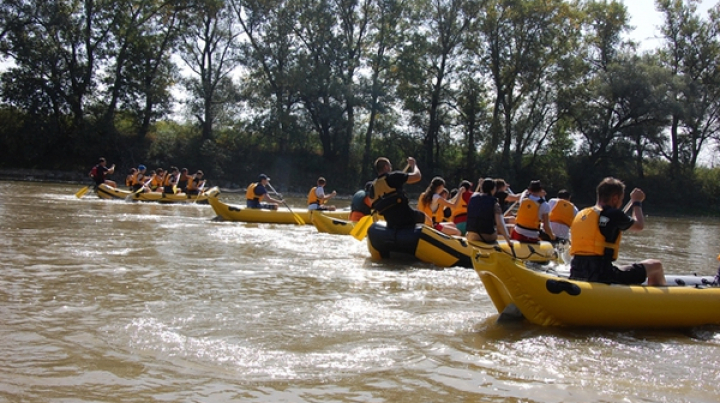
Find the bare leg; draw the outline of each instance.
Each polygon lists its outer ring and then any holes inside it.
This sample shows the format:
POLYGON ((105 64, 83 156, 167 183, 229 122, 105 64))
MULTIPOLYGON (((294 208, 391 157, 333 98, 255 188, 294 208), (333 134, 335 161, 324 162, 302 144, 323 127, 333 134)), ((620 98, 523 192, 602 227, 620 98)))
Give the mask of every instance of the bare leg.
POLYGON ((662 264, 659 260, 653 259, 648 259, 640 262, 642 264, 643 264, 646 270, 648 281, 648 285, 653 286, 665 286, 666 284, 664 272, 662 264))

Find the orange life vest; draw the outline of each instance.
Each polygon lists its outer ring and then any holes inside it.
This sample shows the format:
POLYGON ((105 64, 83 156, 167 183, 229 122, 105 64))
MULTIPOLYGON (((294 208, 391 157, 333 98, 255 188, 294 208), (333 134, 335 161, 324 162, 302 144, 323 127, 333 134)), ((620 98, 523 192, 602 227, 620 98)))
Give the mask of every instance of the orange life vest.
POLYGON ((246 199, 249 200, 254 200, 258 201, 259 197, 254 193, 254 189, 257 187, 258 183, 252 183, 247 187, 246 194, 246 199))
POLYGON ((540 204, 545 202, 543 199, 539 202, 533 200, 526 196, 520 204, 516 217, 516 225, 528 230, 536 231, 540 229, 540 223, 539 210, 540 204))
POLYGON ((614 243, 608 243, 603 235, 600 231, 599 223, 601 210, 594 206, 585 209, 579 212, 574 219, 571 226, 571 243, 570 254, 573 256, 577 255, 584 256, 612 256, 613 261, 617 259, 619 250, 619 245, 622 237, 622 233, 620 233, 614 243))
POLYGON ((425 193, 422 193, 418 201, 418 210, 422 211, 429 217, 430 217, 433 223, 438 223, 444 220, 443 208, 439 204, 437 211, 433 212, 432 209, 432 205, 424 202, 425 193))
POLYGON ((309 192, 307 198, 307 204, 309 205, 316 204, 321 205, 325 203, 325 200, 321 200, 317 195, 316 193, 317 187, 313 187, 309 192))
POLYGON ((570 202, 561 198, 555 205, 552 209, 549 214, 549 221, 563 224, 569 227, 571 226, 575 216, 575 206, 570 202))

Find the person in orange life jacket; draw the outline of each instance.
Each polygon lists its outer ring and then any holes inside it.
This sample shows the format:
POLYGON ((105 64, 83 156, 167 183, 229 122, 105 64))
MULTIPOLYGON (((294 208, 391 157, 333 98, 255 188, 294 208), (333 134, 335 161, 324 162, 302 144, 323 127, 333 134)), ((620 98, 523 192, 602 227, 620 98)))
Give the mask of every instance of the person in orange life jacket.
POLYGON ((98 164, 93 167, 90 172, 89 175, 95 183, 95 187, 96 187, 102 184, 106 184, 114 188, 118 186, 116 184, 114 181, 106 179, 106 176, 114 173, 115 167, 114 163, 110 168, 107 168, 107 163, 104 157, 99 157, 98 164))
POLYGON ((148 182, 151 177, 146 174, 147 170, 145 166, 141 164, 138 166, 138 170, 133 180, 133 191, 136 192, 140 191, 142 188, 142 192, 149 192, 150 188, 147 186, 148 182))
POLYGON ((129 174, 128 174, 126 178, 125 183, 129 190, 132 191, 133 189, 133 184, 138 171, 137 170, 136 168, 130 168, 129 174))
POLYGON ((259 175, 258 182, 249 185, 246 192, 246 203, 248 208, 277 210, 278 206, 282 201, 270 197, 266 188, 270 179, 266 174, 259 175), (261 203, 264 201, 268 203, 261 203))
POLYGON ((162 186, 161 188, 163 193, 168 194, 176 194, 177 181, 180 175, 179 169, 175 166, 171 166, 169 170, 165 172, 165 174, 162 179, 162 186))
POLYGON ((544 231, 543 237, 553 241, 555 237, 549 224, 549 216, 550 210, 548 204, 543 198, 545 192, 540 181, 536 180, 531 182, 528 188, 528 194, 520 200, 518 210, 515 219, 515 225, 511 233, 511 238, 521 242, 536 243, 540 241, 541 237, 541 224, 544 231))
POLYGON ((632 217, 627 216, 622 210, 625 188, 624 182, 608 176, 600 182, 596 189, 596 204, 579 212, 574 219, 570 230, 571 240, 570 255, 572 256, 570 275, 571 279, 612 284, 641 284, 647 279, 648 285, 662 286, 666 284, 662 263, 655 259, 649 259, 619 267, 613 265, 618 256, 619 248, 623 230, 640 231, 644 226, 644 216, 642 210, 642 203, 645 198, 644 192, 636 188, 629 194, 632 205, 632 217))
POLYGON ((410 207, 408 199, 403 189, 404 184, 413 184, 419 182, 422 176, 414 158, 408 156, 408 172, 398 171, 392 171, 392 165, 386 157, 379 157, 374 164, 378 176, 373 182, 368 192, 373 210, 384 216, 387 226, 394 229, 407 228, 413 228, 417 224, 426 223, 426 217, 424 213, 410 207))
POLYGON ((498 202, 494 195, 496 187, 496 182, 491 178, 487 178, 481 181, 476 193, 472 194, 467 209, 467 237, 468 241, 480 241, 488 243, 496 243, 499 233, 512 245, 511 238, 506 226, 502 211, 498 202))
POLYGON ((190 194, 199 194, 201 190, 204 186, 206 182, 203 171, 199 170, 192 176, 188 176, 189 180, 188 180, 186 188, 185 193, 190 194))
POLYGON ((466 234, 466 230, 467 210, 469 201, 473 194, 472 189, 473 184, 466 180, 462 180, 458 188, 458 190, 463 187, 464 191, 462 194, 459 205, 451 211, 450 219, 455 225, 463 236, 466 234))
POLYGON ((317 181, 317 185, 310 190, 308 194, 308 210, 334 211, 336 207, 332 205, 326 205, 325 203, 330 199, 337 195, 335 191, 331 193, 326 195, 324 191, 324 186, 326 185, 326 181, 324 177, 319 177, 317 181))
MULTIPOLYGON (((510 188, 510 184, 506 183, 505 179, 499 178, 495 179, 496 185, 496 190, 494 194, 498 201, 502 211, 505 212, 508 208, 510 203, 518 202, 521 198, 521 194, 516 194, 511 192, 510 188)), ((515 217, 510 216, 506 216, 505 219, 506 223, 513 224, 515 223, 515 217)))
POLYGON ((548 205, 550 209, 549 217, 550 227, 557 240, 569 240, 570 227, 575 216, 579 212, 576 206, 570 202, 571 196, 570 192, 562 188, 558 193, 557 197, 549 200, 548 205))
POLYGON ((162 168, 157 168, 151 176, 150 182, 148 186, 151 191, 158 192, 163 192, 163 188, 162 186, 165 173, 162 168))
POLYGON ((351 211, 350 216, 350 221, 357 222, 363 217, 371 214, 371 203, 370 198, 366 195, 372 185, 372 181, 368 181, 365 185, 363 189, 357 191, 353 196, 350 207, 351 211))
POLYGON ((180 171, 180 175, 178 179, 176 187, 177 187, 179 193, 186 193, 186 191, 188 187, 188 183, 192 178, 189 174, 189 172, 187 168, 181 168, 180 171))
POLYGON ((427 216, 431 218, 433 225, 435 229, 449 235, 461 235, 460 231, 456 228, 454 223, 450 222, 443 222, 444 216, 444 207, 454 208, 458 206, 465 189, 461 187, 453 200, 448 200, 441 194, 445 189, 445 182, 443 178, 439 177, 434 177, 425 192, 420 197, 418 205, 420 211, 423 211, 427 216))

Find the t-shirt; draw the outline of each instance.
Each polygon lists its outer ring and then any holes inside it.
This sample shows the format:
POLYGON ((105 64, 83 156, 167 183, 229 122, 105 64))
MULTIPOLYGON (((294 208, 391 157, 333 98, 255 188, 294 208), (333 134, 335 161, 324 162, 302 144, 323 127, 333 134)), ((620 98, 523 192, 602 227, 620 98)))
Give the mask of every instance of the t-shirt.
MULTIPOLYGON (((317 197, 320 202, 324 199, 325 195, 324 191, 324 187, 318 186, 317 186, 315 190, 316 197, 317 197)), ((316 210, 320 207, 320 203, 315 203, 308 205, 308 210, 316 210)))
MULTIPOLYGON (((394 228, 413 227, 418 221, 416 211, 409 206, 406 197, 403 202, 392 207, 384 211, 383 214, 389 228, 394 228)), ((387 174, 386 181, 389 186, 397 190, 398 194, 403 192, 402 188, 405 183, 407 183, 409 176, 407 173, 400 171, 394 171, 387 174)))

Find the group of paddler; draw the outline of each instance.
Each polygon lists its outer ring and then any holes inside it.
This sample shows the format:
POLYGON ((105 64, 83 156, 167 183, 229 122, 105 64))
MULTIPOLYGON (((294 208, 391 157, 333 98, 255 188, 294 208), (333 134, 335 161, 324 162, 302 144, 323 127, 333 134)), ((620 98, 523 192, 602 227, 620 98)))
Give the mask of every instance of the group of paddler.
MULTIPOLYGON (((571 260, 570 278, 601 283, 636 284, 665 285, 663 264, 657 259, 648 259, 628 265, 615 266, 623 231, 641 231, 645 225, 642 207, 645 196, 643 191, 637 188, 630 191, 630 201, 621 209, 625 196, 625 184, 619 180, 611 177, 604 178, 596 187, 596 204, 579 211, 570 200, 570 192, 561 189, 556 198, 545 201, 546 193, 540 181, 534 179, 520 195, 512 193, 504 179, 482 178, 473 193, 470 181, 462 181, 453 196, 446 188, 444 179, 436 176, 418 199, 418 209, 412 208, 403 186, 420 182, 422 175, 413 157, 407 157, 407 167, 401 171, 392 169, 392 165, 386 157, 379 157, 374 164, 378 176, 353 195, 350 219, 356 223, 356 230, 366 231, 371 223, 373 214, 381 215, 390 229, 410 228, 422 223, 450 235, 465 235, 469 241, 494 242, 502 235, 512 247, 512 242, 535 243, 542 241, 569 241, 571 260), (508 214, 517 204, 518 208, 515 217, 508 214), (510 208, 504 209, 507 202, 515 202, 510 208)), ((141 165, 136 169, 132 168, 126 180, 126 185, 134 192, 158 191, 168 193, 182 192, 199 194, 205 183, 202 170, 190 176, 186 168, 172 167, 167 171, 160 169, 148 174, 145 166, 141 165)), ((289 207, 271 185, 268 175, 262 174, 246 190, 247 208, 276 209, 280 203, 289 207), (271 197, 268 188, 277 198, 271 197)), ((327 205, 327 201, 336 196, 336 192, 325 193, 326 180, 321 176, 308 193, 308 210, 335 210, 335 206, 327 205)), ((108 167, 105 159, 101 158, 90 174, 97 186, 103 183, 115 187, 115 183, 105 176, 114 173, 115 166, 108 167)))
MULTIPOLYGON (((177 167, 171 166, 167 171, 160 167, 153 171, 148 171, 145 165, 140 164, 137 168, 131 168, 125 180, 125 184, 129 190, 136 193, 155 192, 160 192, 166 194, 177 194, 181 193, 190 194, 201 194, 205 186, 206 182, 204 178, 204 174, 201 170, 197 170, 195 174, 190 175, 187 168, 178 169, 177 167)), ((96 165, 90 170, 89 175, 95 183, 96 188, 103 183, 116 189, 117 185, 114 181, 107 179, 107 176, 113 174, 115 170, 115 164, 108 168, 106 159, 101 157, 96 165)))
POLYGON ((503 200, 515 199, 519 207, 515 218, 506 218, 497 195, 507 189, 504 181, 489 178, 483 179, 471 195, 466 183, 461 184, 456 195, 449 200, 443 196, 445 183, 442 178, 434 178, 419 200, 418 209, 412 208, 402 186, 419 182, 422 176, 414 158, 407 158, 407 167, 404 171, 393 170, 389 159, 382 157, 375 161, 377 178, 367 185, 365 191, 372 212, 382 215, 389 228, 409 228, 419 224, 426 224, 446 233, 457 235, 464 231, 469 241, 495 242, 502 235, 512 247, 513 241, 532 243, 569 237, 571 261, 570 278, 593 282, 627 284, 640 284, 647 280, 649 285, 665 285, 665 278, 661 262, 653 258, 619 267, 613 263, 617 260, 622 231, 641 231, 645 225, 642 207, 645 196, 643 191, 636 188, 630 194, 630 202, 622 209, 626 186, 620 180, 610 177, 603 179, 596 188, 596 204, 580 211, 571 203, 569 191, 560 191, 557 198, 545 201, 546 193, 540 181, 532 181, 521 195, 507 194, 500 196, 503 200), (444 208, 450 208, 450 219, 445 219, 444 208), (511 232, 506 227, 513 223, 511 232))

